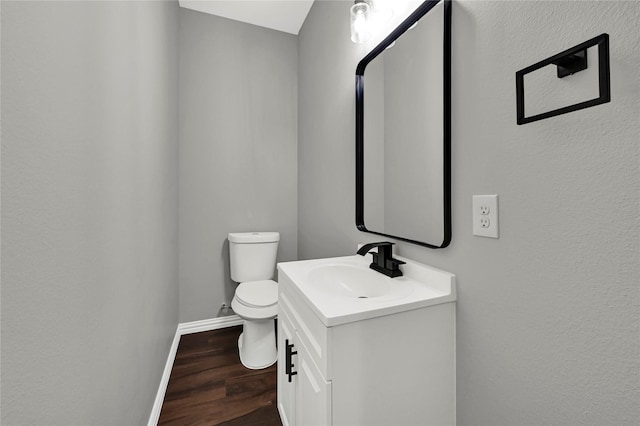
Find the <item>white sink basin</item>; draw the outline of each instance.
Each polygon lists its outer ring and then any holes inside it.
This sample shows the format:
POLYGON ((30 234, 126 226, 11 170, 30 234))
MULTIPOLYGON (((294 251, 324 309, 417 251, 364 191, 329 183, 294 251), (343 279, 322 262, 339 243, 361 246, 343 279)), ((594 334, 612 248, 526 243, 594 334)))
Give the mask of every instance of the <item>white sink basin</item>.
POLYGON ((284 273, 305 302, 316 314, 326 326, 336 325, 452 301, 456 300, 455 291, 455 275, 400 257, 394 256, 407 263, 400 267, 404 274, 402 277, 391 278, 369 268, 372 257, 352 256, 282 263, 278 264, 279 275, 284 273))
POLYGON ((309 272, 309 278, 313 284, 338 297, 358 299, 364 299, 384 297, 394 293, 399 286, 394 287, 390 280, 378 273, 370 269, 365 269, 361 267, 347 264, 327 264, 312 268, 309 272))

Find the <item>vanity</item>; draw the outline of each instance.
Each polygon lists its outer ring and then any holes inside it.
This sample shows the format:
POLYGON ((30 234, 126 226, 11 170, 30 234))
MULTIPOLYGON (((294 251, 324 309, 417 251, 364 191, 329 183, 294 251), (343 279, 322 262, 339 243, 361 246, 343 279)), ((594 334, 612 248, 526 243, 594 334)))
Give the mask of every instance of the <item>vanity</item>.
POLYGON ((389 278, 369 268, 371 257, 354 256, 282 263, 278 264, 279 290, 278 335, 278 409, 284 426, 339 425, 349 426, 396 425, 455 425, 455 275, 401 257, 404 276, 389 278))

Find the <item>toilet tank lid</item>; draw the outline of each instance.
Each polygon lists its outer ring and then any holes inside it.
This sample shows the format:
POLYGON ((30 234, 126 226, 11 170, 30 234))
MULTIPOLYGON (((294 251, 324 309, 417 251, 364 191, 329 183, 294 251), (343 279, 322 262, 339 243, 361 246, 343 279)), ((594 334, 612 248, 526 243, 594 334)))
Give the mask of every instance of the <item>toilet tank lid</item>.
POLYGON ((235 243, 257 243, 278 242, 280 238, 279 232, 248 232, 244 233, 228 233, 228 241, 235 243))

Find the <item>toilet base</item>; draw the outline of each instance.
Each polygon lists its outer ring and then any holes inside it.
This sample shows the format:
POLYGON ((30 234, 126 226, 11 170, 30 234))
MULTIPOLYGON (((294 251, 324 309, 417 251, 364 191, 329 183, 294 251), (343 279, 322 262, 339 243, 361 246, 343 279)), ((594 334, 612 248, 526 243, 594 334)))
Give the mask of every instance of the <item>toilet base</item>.
POLYGON ((239 355, 241 363, 248 369, 264 369, 274 364, 277 359, 277 353, 274 322, 274 318, 262 320, 243 320, 243 331, 238 340, 239 355))

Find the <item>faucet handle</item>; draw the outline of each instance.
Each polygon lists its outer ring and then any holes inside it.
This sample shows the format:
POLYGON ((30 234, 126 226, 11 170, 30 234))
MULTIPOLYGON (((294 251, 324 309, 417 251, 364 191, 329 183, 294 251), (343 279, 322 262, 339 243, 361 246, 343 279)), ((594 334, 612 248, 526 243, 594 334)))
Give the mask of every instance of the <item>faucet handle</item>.
POLYGON ((389 261, 392 265, 391 268, 397 268, 399 265, 406 264, 406 262, 393 258, 389 259, 388 258, 388 263, 389 261))

